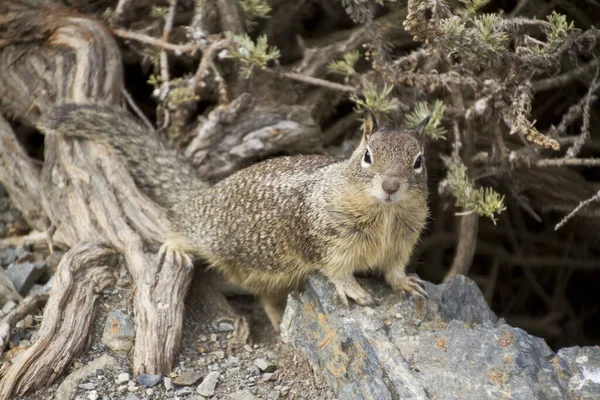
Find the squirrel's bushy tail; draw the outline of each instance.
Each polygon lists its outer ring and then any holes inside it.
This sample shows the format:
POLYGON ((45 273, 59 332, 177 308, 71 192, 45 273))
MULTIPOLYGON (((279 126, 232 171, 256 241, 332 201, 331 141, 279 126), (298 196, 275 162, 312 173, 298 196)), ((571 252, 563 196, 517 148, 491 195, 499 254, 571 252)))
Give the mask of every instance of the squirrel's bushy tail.
POLYGON ((128 113, 115 107, 95 104, 64 104, 55 107, 39 120, 38 128, 45 134, 60 134, 68 136, 80 137, 105 143, 116 149, 128 168, 138 187, 161 206, 168 208, 181 201, 208 186, 197 174, 192 165, 175 150, 167 145, 157 133, 144 127, 128 113))

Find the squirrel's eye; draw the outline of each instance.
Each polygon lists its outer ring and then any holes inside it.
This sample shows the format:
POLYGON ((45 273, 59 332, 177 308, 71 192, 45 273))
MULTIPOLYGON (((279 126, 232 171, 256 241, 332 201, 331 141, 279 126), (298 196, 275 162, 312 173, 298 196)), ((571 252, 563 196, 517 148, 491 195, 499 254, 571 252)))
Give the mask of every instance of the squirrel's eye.
POLYGON ((422 156, 420 153, 415 160, 414 163, 414 169, 416 170, 420 170, 422 167, 422 156))
POLYGON ((370 165, 372 163, 370 151, 367 149, 365 152, 363 160, 365 164, 366 164, 370 165))

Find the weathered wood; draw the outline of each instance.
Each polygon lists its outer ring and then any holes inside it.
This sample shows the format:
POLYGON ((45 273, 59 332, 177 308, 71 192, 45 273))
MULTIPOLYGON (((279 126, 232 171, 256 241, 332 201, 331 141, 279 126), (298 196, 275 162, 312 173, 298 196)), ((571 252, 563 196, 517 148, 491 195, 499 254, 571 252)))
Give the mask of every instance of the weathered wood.
POLYGON ((322 138, 321 131, 306 107, 281 105, 268 107, 253 106, 251 95, 244 93, 227 105, 223 105, 213 110, 199 128, 197 135, 187 148, 185 153, 198 168, 200 175, 210 180, 223 178, 244 167, 264 157, 285 153, 314 152, 322 148, 322 138))
POLYGON ((54 382, 69 365, 74 354, 79 353, 86 345, 93 320, 95 303, 104 290, 115 283, 111 270, 117 262, 117 253, 106 245, 81 242, 74 246, 65 255, 59 264, 51 294, 45 309, 45 314, 36 341, 23 355, 20 359, 7 370, 0 383, 0 399, 11 399, 13 394, 21 395, 26 392, 54 382))
POLYGON ((23 215, 28 224, 33 228, 40 230, 44 230, 48 228, 50 223, 42 208, 40 197, 40 168, 33 163, 23 148, 19 143, 9 123, 0 114, 0 181, 7 191, 15 206, 23 215))
MULTIPOLYGON (((184 299, 190 279, 191 266, 185 257, 169 256, 160 264, 154 255, 164 238, 168 227, 164 211, 136 188, 133 180, 114 152, 104 145, 60 136, 55 132, 45 138, 45 158, 41 176, 41 205, 49 218, 62 234, 62 241, 71 246, 87 241, 110 243, 124 254, 135 286, 134 305, 137 338, 132 360, 134 372, 168 373, 173 364, 180 342, 184 299)), ((66 101, 80 103, 122 104, 123 73, 119 48, 108 30, 97 21, 69 10, 43 4, 10 1, 2 3, 4 32, 15 32, 0 50, 0 110, 23 123, 34 126, 40 117, 55 104, 66 101)), ((88 310, 69 311, 72 304, 82 301, 78 297, 81 293, 113 284, 106 267, 86 269, 84 275, 71 282, 56 281, 55 287, 62 288, 51 294, 43 323, 50 331, 38 339, 22 362, 12 367, 1 381, 2 395, 8 398, 13 390, 21 393, 47 383, 56 378, 83 347, 93 308, 92 296, 85 303, 88 310), (67 311, 70 319, 63 318, 67 311), (47 379, 40 379, 42 372, 47 379)), ((85 247, 74 247, 71 251, 83 260, 94 257, 96 249, 85 247)))

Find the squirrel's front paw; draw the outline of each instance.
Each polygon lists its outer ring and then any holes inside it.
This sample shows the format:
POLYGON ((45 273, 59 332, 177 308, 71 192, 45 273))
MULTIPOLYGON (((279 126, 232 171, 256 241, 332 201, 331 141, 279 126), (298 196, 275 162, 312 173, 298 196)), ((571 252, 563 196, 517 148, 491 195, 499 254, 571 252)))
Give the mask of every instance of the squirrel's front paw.
POLYGON ((423 286, 423 281, 415 275, 407 276, 403 274, 403 276, 392 275, 386 277, 388 282, 394 291, 399 294, 407 296, 419 297, 425 299, 429 297, 423 286))
POLYGON ((191 257, 184 252, 178 249, 170 247, 168 243, 164 243, 159 250, 157 255, 157 259, 159 263, 176 263, 179 265, 184 265, 189 268, 193 268, 193 263, 191 257))
POLYGON ((371 295, 364 289, 360 285, 354 278, 342 280, 330 279, 335 286, 337 294, 341 301, 345 306, 349 306, 348 298, 352 299, 358 304, 362 306, 369 306, 374 304, 374 301, 371 295))

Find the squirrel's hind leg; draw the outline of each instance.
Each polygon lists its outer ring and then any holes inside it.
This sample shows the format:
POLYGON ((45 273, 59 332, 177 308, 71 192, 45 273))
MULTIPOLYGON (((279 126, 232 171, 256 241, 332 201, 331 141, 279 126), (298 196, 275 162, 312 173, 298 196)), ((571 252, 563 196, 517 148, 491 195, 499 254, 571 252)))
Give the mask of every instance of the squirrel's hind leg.
POLYGON ((261 295, 260 297, 262 305, 276 333, 280 333, 280 327, 287 302, 287 292, 279 294, 272 295, 261 295))

